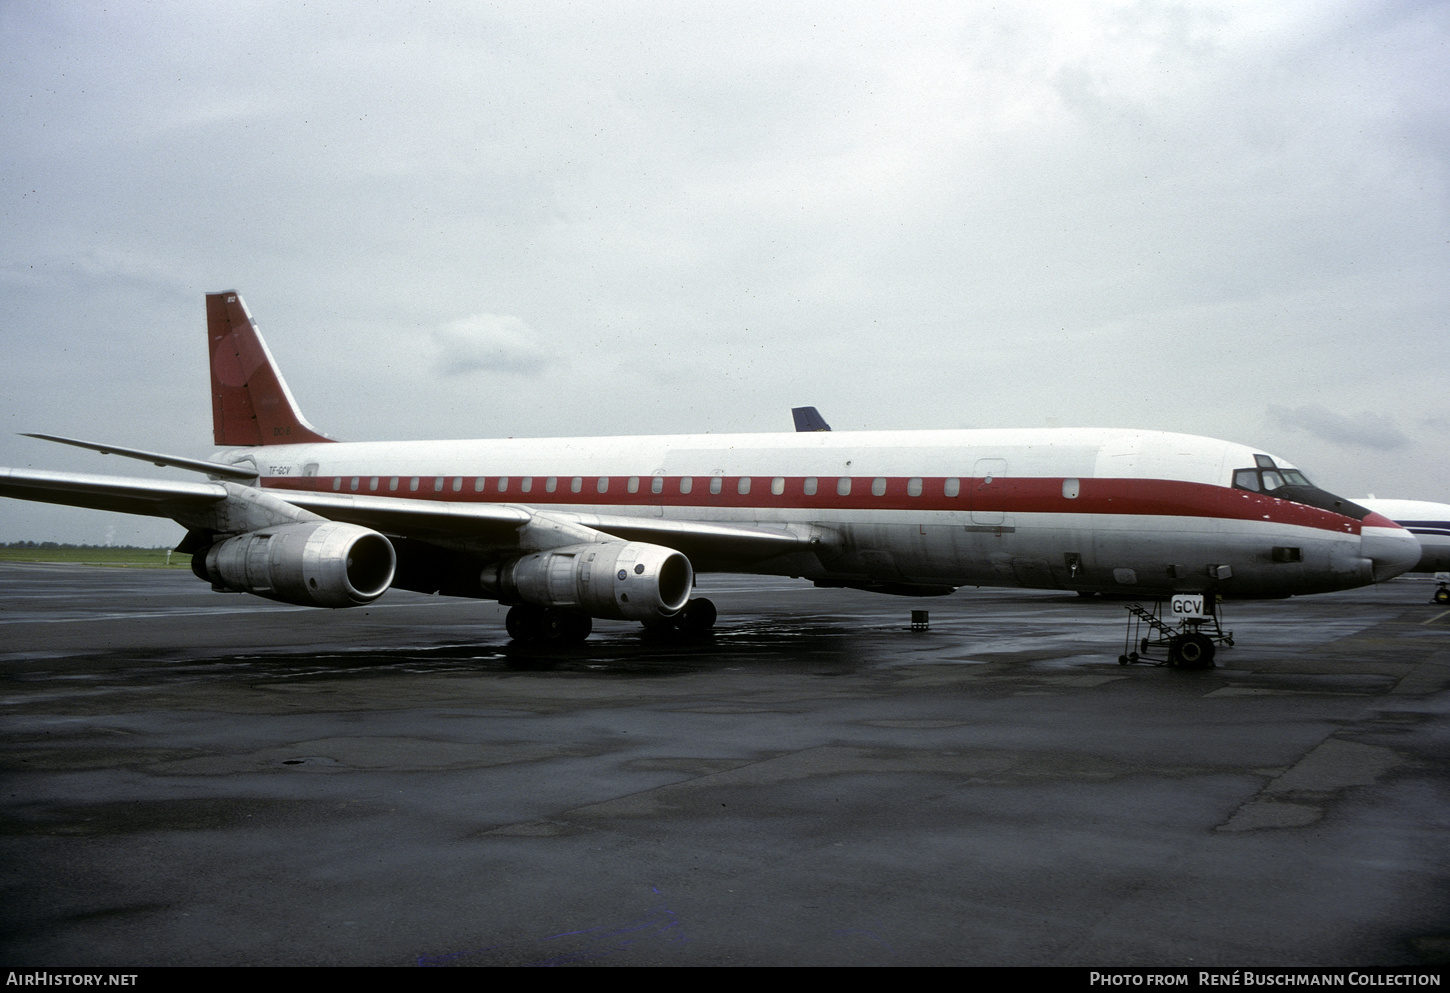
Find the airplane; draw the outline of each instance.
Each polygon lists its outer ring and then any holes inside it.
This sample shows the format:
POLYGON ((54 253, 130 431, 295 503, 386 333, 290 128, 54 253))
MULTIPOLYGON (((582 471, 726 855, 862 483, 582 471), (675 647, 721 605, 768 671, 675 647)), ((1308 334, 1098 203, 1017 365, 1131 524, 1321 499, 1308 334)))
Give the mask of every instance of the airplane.
POLYGON ((1415 566, 1422 554, 1415 536, 1382 515, 1318 488, 1285 459, 1226 440, 1145 430, 1056 429, 832 432, 827 428, 795 433, 339 443, 305 420, 241 297, 231 291, 206 295, 215 455, 201 460, 52 435, 31 436, 197 473, 206 481, 170 481, 0 468, 0 496, 170 518, 188 529, 177 550, 191 555, 193 572, 219 591, 244 592, 291 604, 336 608, 368 604, 391 588, 493 600, 509 606, 505 627, 515 641, 545 645, 581 642, 599 617, 698 635, 715 625, 717 610, 707 598, 691 597, 696 571, 733 571, 807 578, 816 584, 908 596, 941 596, 963 586, 1003 586, 1156 596, 1207 593, 1233 598, 1278 597, 1340 590, 1386 580, 1415 566))
MULTIPOLYGON (((1355 500, 1358 504, 1398 523, 1416 537, 1421 547, 1421 559, 1408 572, 1445 574, 1450 572, 1450 505, 1427 501, 1388 499, 1379 499, 1371 496, 1355 500)), ((1441 584, 1433 596, 1436 603, 1450 603, 1450 588, 1444 575, 1437 575, 1441 584)))

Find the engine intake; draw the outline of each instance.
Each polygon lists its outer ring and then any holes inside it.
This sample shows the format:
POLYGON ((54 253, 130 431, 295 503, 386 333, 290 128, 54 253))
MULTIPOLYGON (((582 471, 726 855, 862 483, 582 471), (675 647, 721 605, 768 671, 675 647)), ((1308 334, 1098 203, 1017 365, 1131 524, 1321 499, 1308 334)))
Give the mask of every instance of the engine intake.
POLYGON ((533 553, 485 569, 480 580, 485 589, 502 601, 570 609, 596 617, 640 621, 655 620, 675 614, 687 603, 693 583, 693 570, 687 557, 675 550, 642 542, 613 541, 579 544, 533 553))
POLYGON ((390 587, 397 562, 393 546, 382 534, 360 526, 336 522, 308 522, 269 527, 218 542, 192 555, 192 571, 218 588, 247 593, 295 605, 339 608, 370 604, 390 587))

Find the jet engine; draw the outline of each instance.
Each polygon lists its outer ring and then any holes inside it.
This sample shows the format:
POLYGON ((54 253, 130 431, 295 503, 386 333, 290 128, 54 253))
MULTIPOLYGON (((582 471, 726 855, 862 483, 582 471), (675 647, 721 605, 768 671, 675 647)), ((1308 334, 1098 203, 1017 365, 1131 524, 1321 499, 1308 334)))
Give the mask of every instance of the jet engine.
POLYGON ((341 608, 367 604, 381 596, 391 585, 396 563, 394 548, 382 534, 353 524, 326 521, 298 523, 267 527, 218 542, 193 554, 191 571, 217 588, 248 593, 294 605, 341 608))
POLYGON ((485 569, 480 579, 484 589, 506 603, 523 603, 575 611, 602 618, 648 621, 674 615, 686 604, 693 584, 693 570, 688 558, 678 551, 644 542, 607 541, 572 545, 525 555, 485 569))

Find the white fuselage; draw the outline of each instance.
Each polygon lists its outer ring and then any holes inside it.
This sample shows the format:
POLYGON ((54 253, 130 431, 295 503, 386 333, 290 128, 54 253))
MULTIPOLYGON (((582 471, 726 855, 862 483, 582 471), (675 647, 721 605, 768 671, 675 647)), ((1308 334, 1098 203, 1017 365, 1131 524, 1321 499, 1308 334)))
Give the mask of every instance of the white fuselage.
POLYGON ((731 523, 796 530, 817 529, 825 538, 816 554, 797 553, 758 563, 757 571, 884 587, 990 585, 1140 593, 1213 590, 1236 596, 1280 596, 1356 587, 1408 568, 1412 538, 1390 523, 1347 508, 1344 513, 1233 487, 1234 471, 1263 464, 1264 454, 1242 445, 1190 435, 1112 429, 1047 429, 713 435, 283 445, 222 451, 218 461, 255 463, 264 485, 285 498, 287 491, 517 505, 569 514, 731 523))

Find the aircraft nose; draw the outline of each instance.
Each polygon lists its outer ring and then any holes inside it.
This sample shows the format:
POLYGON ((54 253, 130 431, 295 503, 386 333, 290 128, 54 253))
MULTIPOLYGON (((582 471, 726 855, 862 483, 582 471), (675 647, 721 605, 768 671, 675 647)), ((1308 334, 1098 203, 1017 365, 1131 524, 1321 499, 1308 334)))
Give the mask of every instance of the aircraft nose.
POLYGON ((1371 513, 1363 519, 1361 533, 1361 554, 1371 562, 1373 582, 1383 582, 1414 568, 1421 558, 1422 550, 1418 539, 1406 529, 1379 514, 1371 513))

